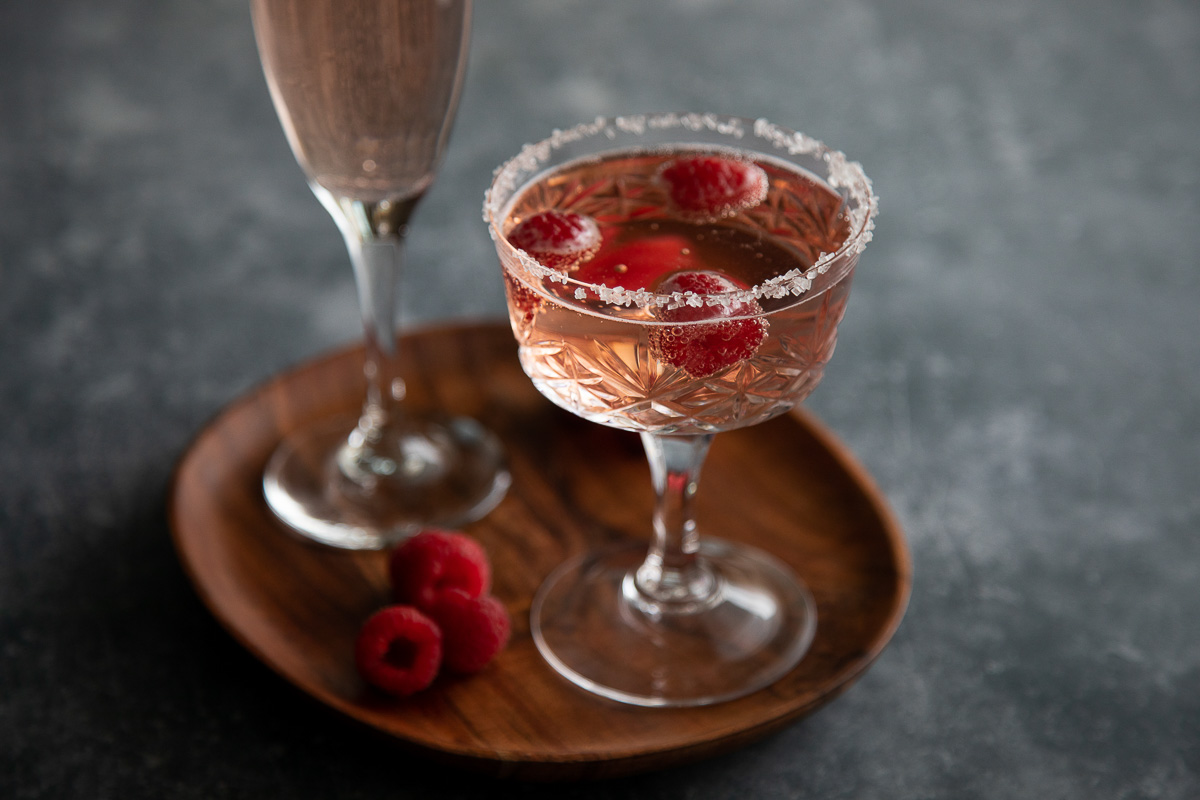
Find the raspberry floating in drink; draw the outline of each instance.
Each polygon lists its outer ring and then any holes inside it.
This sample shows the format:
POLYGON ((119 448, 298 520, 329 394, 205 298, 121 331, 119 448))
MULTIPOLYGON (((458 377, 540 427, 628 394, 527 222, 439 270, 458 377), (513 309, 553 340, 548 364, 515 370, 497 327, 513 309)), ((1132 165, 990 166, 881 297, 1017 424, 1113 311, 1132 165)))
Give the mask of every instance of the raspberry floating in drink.
MULTIPOLYGON (((601 247, 602 237, 598 224, 593 218, 578 213, 555 210, 546 210, 527 216, 508 233, 508 240, 544 266, 553 269, 572 271, 592 258, 601 247)), ((513 276, 506 275, 506 291, 515 316, 520 323, 527 326, 531 324, 541 305, 539 296, 513 276)))
POLYGON ((401 697, 409 696, 430 686, 438 674, 442 661, 442 632, 435 623, 415 607, 398 605, 384 608, 372 615, 363 626, 356 640, 355 655, 357 667, 362 677, 371 685, 389 694, 401 697))
POLYGON ((509 241, 515 246, 523 250, 543 265, 552 269, 573 270, 596 254, 602 239, 599 227, 593 218, 578 213, 553 210, 547 210, 529 216, 516 225, 508 234, 509 241))
MULTIPOLYGON (((767 336, 767 322, 761 317, 762 309, 755 300, 737 300, 726 305, 688 304, 660 309, 655 316, 664 321, 682 324, 653 327, 649 335, 650 350, 657 358, 683 370, 694 378, 709 377, 753 356, 767 336)), ((691 293, 700 296, 726 293, 745 288, 722 274, 709 271, 675 273, 656 288, 660 294, 691 293)))
POLYGON ((767 196, 769 182, 766 172, 756 164, 744 159, 714 155, 677 158, 663 166, 657 177, 665 184, 672 206, 682 217, 698 222, 710 222, 723 219, 760 204, 767 196))
POLYGON ((519 323, 525 326, 531 325, 541 305, 541 301, 537 293, 522 284, 519 279, 511 275, 505 275, 505 286, 509 307, 519 323))

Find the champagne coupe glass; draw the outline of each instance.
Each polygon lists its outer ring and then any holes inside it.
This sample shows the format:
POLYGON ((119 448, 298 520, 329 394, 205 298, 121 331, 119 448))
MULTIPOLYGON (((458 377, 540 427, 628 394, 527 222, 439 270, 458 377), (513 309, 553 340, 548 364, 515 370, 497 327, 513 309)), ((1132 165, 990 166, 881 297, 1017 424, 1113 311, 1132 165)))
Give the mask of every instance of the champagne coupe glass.
POLYGON ((250 0, 258 48, 272 99, 292 150, 316 196, 332 216, 344 238, 354 270, 365 333, 366 398, 359 417, 327 420, 286 438, 268 464, 264 478, 264 495, 275 514, 300 534, 325 544, 350 549, 380 549, 427 525, 454 525, 482 516, 500 500, 510 483, 502 449, 495 437, 472 419, 416 415, 403 409, 404 383, 398 372, 394 316, 402 246, 411 213, 432 182, 448 138, 465 71, 470 33, 471 0, 250 0))
MULTIPOLYGON (((870 237, 878 202, 860 165, 811 138, 767 122, 705 114, 665 114, 596 119, 529 146, 498 170, 483 209, 504 272, 510 315, 522 366, 545 397, 587 420, 640 433, 657 497, 649 544, 583 553, 561 565, 542 583, 531 608, 531 630, 541 654, 560 674, 587 690, 621 702, 645 706, 694 706, 734 699, 772 683, 796 665, 810 646, 817 622, 814 598, 796 574, 772 555, 736 542, 738 530, 722 531, 730 538, 701 537, 692 511, 703 461, 715 433, 759 423, 789 411, 814 389, 832 352, 856 263, 870 237), (583 233, 547 257, 525 233, 548 210, 575 215, 572 230, 583 233), (601 240, 598 248, 587 237, 590 218, 601 240)), ((771 502, 769 497, 730 498, 737 503, 771 502)))

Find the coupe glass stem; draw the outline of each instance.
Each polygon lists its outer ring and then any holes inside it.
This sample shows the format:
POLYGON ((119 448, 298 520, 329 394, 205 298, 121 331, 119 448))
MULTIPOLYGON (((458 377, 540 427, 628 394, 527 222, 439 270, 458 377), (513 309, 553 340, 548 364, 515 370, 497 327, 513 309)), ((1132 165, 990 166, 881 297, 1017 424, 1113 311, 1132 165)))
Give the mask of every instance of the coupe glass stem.
POLYGON ((645 561, 637 568, 633 581, 637 597, 627 597, 642 608, 657 612, 684 612, 705 606, 718 592, 718 581, 711 566, 699 553, 700 539, 692 509, 699 482, 701 469, 713 438, 712 434, 688 435, 665 435, 642 432, 641 438, 648 457, 652 481, 657 497, 653 521, 654 537, 645 561))

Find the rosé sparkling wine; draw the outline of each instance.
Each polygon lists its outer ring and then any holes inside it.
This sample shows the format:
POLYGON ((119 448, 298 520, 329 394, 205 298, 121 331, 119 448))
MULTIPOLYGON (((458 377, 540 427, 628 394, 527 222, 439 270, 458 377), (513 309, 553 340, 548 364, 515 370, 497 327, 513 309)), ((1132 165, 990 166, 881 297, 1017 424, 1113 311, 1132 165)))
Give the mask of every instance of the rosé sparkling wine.
POLYGON ((433 181, 450 133, 466 67, 472 0, 250 0, 251 15, 265 78, 287 140, 313 191, 341 231, 354 272, 363 326, 365 397, 358 416, 336 415, 305 422, 286 434, 263 471, 263 494, 274 515, 294 532, 310 540, 345 549, 383 549, 428 526, 454 526, 484 516, 503 497, 510 480, 500 440, 473 419, 413 409, 407 401, 395 331, 404 242, 412 212, 433 181))
MULTIPOLYGON (((787 411, 814 389, 833 350, 849 290, 849 272, 798 299, 792 295, 713 307, 717 322, 686 326, 665 318, 664 307, 612 304, 613 294, 527 275, 518 268, 507 271, 506 288, 522 366, 541 392, 557 404, 593 421, 625 429, 671 433, 712 432, 755 424, 787 411), (744 358, 720 357, 721 330, 712 331, 716 343, 689 334, 689 328, 731 326, 737 316, 758 318, 742 327, 764 334, 744 358), (713 350, 711 363, 698 367, 687 360, 689 346, 701 357, 713 350), (664 353, 669 336, 684 340, 677 349, 664 353)), ((723 276, 735 288, 746 289, 811 268, 821 253, 837 251, 850 232, 841 197, 812 175, 783 163, 709 150, 647 153, 626 152, 573 162, 542 176, 518 196, 505 213, 504 230, 513 232, 525 219, 548 210, 585 215, 597 221, 602 244, 586 261, 570 265, 568 276, 616 290, 656 292, 678 273, 701 271, 723 276), (681 160, 731 157, 767 175, 766 196, 751 208, 737 209, 717 220, 692 221, 676 209, 662 171, 681 160)))
POLYGON ((528 147, 498 170, 485 202, 485 216, 502 265, 511 321, 523 367, 539 390, 553 402, 588 420, 641 433, 656 497, 649 542, 575 554, 547 577, 531 604, 530 630, 538 650, 553 668, 580 687, 617 701, 642 706, 697 706, 732 700, 768 686, 791 670, 808 651, 818 623, 814 598, 797 574, 773 555, 736 541, 700 534, 693 510, 703 462, 715 434, 768 420, 794 407, 816 387, 834 347, 858 257, 870 239, 877 200, 860 166, 809 137, 768 123, 705 113, 606 118, 565 130, 528 147))
POLYGON ((312 182, 335 197, 396 203, 427 190, 450 133, 468 45, 470 4, 459 2, 361 0, 250 0, 265 75, 293 151, 312 182))

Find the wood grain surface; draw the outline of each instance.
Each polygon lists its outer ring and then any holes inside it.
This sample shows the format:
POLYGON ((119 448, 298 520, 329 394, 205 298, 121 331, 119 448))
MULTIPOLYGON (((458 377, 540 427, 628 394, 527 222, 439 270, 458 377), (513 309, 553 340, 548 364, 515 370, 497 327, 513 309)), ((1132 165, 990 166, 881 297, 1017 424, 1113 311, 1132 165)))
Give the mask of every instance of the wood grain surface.
POLYGON ((234 403, 202 430, 180 461, 171 488, 170 521, 180 559, 207 607, 236 639, 281 676, 345 716, 396 739, 397 744, 458 766, 524 779, 579 779, 620 775, 682 763, 747 744, 815 710, 851 685, 880 653, 900 622, 909 595, 910 563, 902 533, 868 476, 833 437, 802 412, 715 438, 696 505, 702 532, 759 546, 787 562, 811 587, 818 606, 818 628, 811 650, 795 670, 765 690, 735 701, 694 709, 648 709, 623 706, 585 693, 557 675, 540 659, 529 633, 528 613, 534 590, 566 556, 605 542, 647 541, 653 500, 648 470, 638 436, 579 420, 540 397, 520 368, 507 325, 435 328, 403 337, 400 350, 412 408, 438 408, 475 417, 497 433, 507 447, 514 485, 493 513, 464 529, 484 544, 494 564, 495 590, 512 615, 514 634, 508 648, 481 673, 468 678, 440 677, 431 689, 405 701, 388 698, 364 686, 353 664, 353 641, 363 620, 388 601, 385 553, 337 551, 301 541, 273 519, 261 496, 261 474, 269 454, 287 431, 330 414, 356 411, 362 398, 361 349, 328 354, 269 381, 234 403))

